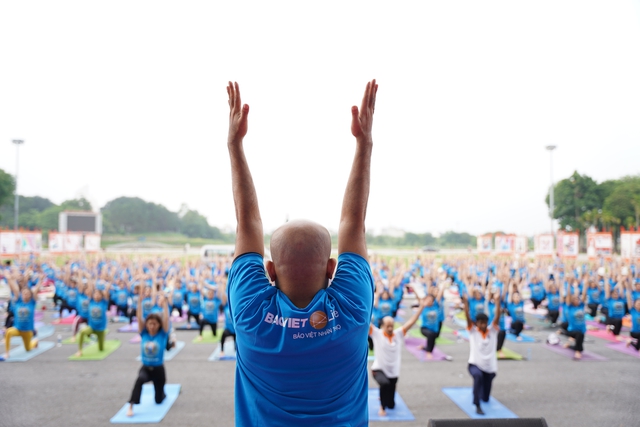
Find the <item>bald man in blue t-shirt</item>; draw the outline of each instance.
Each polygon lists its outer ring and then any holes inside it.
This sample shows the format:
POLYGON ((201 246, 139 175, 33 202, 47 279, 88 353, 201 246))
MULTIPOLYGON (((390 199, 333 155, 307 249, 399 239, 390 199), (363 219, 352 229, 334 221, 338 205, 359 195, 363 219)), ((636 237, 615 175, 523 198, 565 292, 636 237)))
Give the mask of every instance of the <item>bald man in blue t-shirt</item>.
POLYGON ((370 184, 370 162, 373 143, 371 133, 377 86, 375 80, 367 84, 361 108, 352 107, 352 133, 356 139, 356 151, 343 201, 338 240, 338 260, 331 258, 331 239, 327 229, 313 222, 300 220, 288 222, 273 233, 270 244, 272 261, 263 264, 264 243, 263 228, 254 185, 244 153, 243 140, 247 130, 248 105, 242 105, 238 83, 228 85, 230 112, 228 146, 231 163, 233 193, 238 224, 235 251, 236 257, 230 270, 228 284, 230 311, 237 335, 237 357, 235 395, 235 417, 237 426, 295 426, 304 425, 363 426, 368 425, 367 392, 367 338, 372 309, 374 284, 368 261, 365 237, 365 220, 370 184))

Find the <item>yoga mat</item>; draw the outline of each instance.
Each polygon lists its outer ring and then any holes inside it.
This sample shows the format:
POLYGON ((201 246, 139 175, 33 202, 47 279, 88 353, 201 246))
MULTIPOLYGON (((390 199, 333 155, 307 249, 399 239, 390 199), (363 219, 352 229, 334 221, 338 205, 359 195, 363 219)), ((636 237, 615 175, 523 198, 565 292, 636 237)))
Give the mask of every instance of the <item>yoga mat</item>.
MULTIPOLYGON (((164 362, 169 361, 173 359, 185 346, 185 342, 181 341, 177 341, 175 347, 174 347, 170 350, 169 351, 165 350, 164 357, 164 362)), ((136 358, 137 361, 141 361, 141 355, 136 358)))
MULTIPOLYGON (((37 334, 36 338, 39 340, 49 337, 53 335, 55 331, 55 327, 51 325, 46 325, 38 326, 36 325, 37 334)), ((22 338, 19 336, 15 337, 12 337, 10 341, 11 345, 19 345, 23 344, 22 338)))
POLYGON ((6 362, 25 362, 33 358, 54 347, 54 343, 52 342, 43 341, 38 343, 38 347, 28 352, 27 352, 23 346, 12 349, 10 353, 10 358, 6 359, 6 353, 2 354, 0 357, 2 359, 6 362))
POLYGON ((604 330, 606 329, 606 325, 593 320, 587 320, 586 323, 587 327, 596 328, 594 329, 600 330, 604 330))
MULTIPOLYGON (((66 309, 64 309, 62 313, 62 317, 65 318, 67 318, 71 316, 71 312, 66 309)), ((54 319, 58 319, 60 316, 59 310, 58 312, 52 314, 52 316, 54 319)))
POLYGON ((489 398, 489 402, 481 402, 481 407, 485 414, 486 415, 480 415, 476 414, 476 408, 473 404, 473 393, 471 387, 453 387, 451 388, 443 388, 442 391, 463 411, 472 419, 482 419, 511 418, 518 418, 518 416, 511 411, 492 396, 489 398))
POLYGON ((141 337, 140 335, 136 335, 128 341, 130 342, 128 343, 133 344, 139 344, 141 341, 141 337))
MULTIPOLYGON (((77 345, 77 340, 73 340, 73 336, 61 341, 61 344, 69 345, 67 344, 77 345)), ((87 345, 93 342, 97 342, 97 336, 95 335, 90 335, 87 340, 86 338, 83 345, 87 345)), ((105 335, 106 335, 110 332, 107 328, 105 335)))
POLYGON ((381 417, 378 413, 380 408, 379 393, 379 389, 375 388, 373 389, 369 388, 368 391, 368 403, 369 421, 413 421, 415 418, 403 400, 397 392, 395 394, 395 405, 394 409, 386 408, 387 416, 381 417))
POLYGON ((155 393, 153 384, 144 384, 142 390, 140 404, 133 407, 134 413, 133 417, 126 417, 129 406, 127 402, 110 421, 112 423, 132 424, 137 423, 160 423, 180 394, 181 384, 165 384, 164 388, 165 398, 161 404, 155 404, 155 393))
MULTIPOLYGON (((422 339, 426 344, 426 339, 421 333, 419 329, 410 329, 407 335, 409 337, 422 339)), ((436 344, 439 345, 450 345, 455 343, 455 342, 446 338, 442 337, 438 337, 436 340, 436 344)), ((444 330, 444 327, 443 327, 441 332, 445 331, 444 330)), ((450 327, 448 329, 451 331, 450 327)))
POLYGON ((469 341, 469 332, 465 329, 463 330, 459 330, 455 332, 456 336, 463 339, 467 341, 469 341))
POLYGON ((426 342, 422 340, 415 338, 405 338, 405 346, 408 351, 420 361, 429 362, 437 362, 441 361, 452 360, 449 356, 445 354, 436 347, 434 347, 432 354, 432 359, 428 359, 426 355, 426 351, 420 349, 420 347, 424 346, 426 342))
POLYGON ((627 346, 627 344, 625 343, 615 343, 611 344, 607 344, 607 347, 619 352, 635 357, 639 359, 640 359, 640 352, 631 346, 627 346))
POLYGON ((456 316, 453 319, 456 324, 457 325, 461 327, 467 327, 467 323, 466 318, 462 318, 462 319, 456 316))
POLYGON ((220 355, 221 347, 219 344, 211 355, 208 359, 208 361, 236 361, 236 357, 235 346, 234 344, 228 345, 230 344, 225 343, 225 355, 221 357, 220 355))
POLYGON ((120 347, 121 343, 120 340, 114 339, 116 340, 104 340, 104 351, 99 351, 97 342, 93 343, 88 346, 83 348, 83 355, 79 357, 74 355, 70 356, 68 360, 77 361, 85 361, 92 360, 90 361, 102 360, 104 359, 120 347))
POLYGON ((118 331, 118 332, 125 333, 131 332, 138 333, 138 326, 137 322, 134 322, 132 323, 119 328, 118 331))
POLYGON ((606 330, 607 329, 599 329, 597 330, 591 330, 587 331, 588 335, 592 336, 609 341, 610 342, 616 343, 626 339, 624 337, 620 337, 620 339, 606 330))
POLYGON ((222 333, 221 331, 217 331, 217 335, 213 337, 211 330, 205 330, 204 332, 203 330, 202 340, 198 340, 198 336, 197 336, 193 339, 192 343, 197 344, 210 344, 219 342, 221 338, 222 333))
POLYGON ((514 334, 508 333, 506 335, 506 339, 513 342, 520 343, 532 343, 536 342, 536 339, 532 337, 522 333, 520 334, 521 340, 518 340, 516 336, 514 334))
POLYGON ((60 325, 69 325, 73 324, 74 320, 75 320, 75 316, 67 316, 69 317, 65 317, 62 319, 57 319, 52 322, 53 324, 60 325))
POLYGON ((375 360, 375 356, 373 350, 369 350, 368 353, 368 361, 372 361, 375 360))
POLYGON ((504 348, 503 346, 502 351, 505 355, 501 358, 498 351, 498 359, 501 360, 515 360, 520 361, 524 360, 524 357, 520 354, 505 347, 504 348))
POLYGON ((191 328, 186 327, 190 324, 188 324, 187 324, 176 326, 173 328, 176 330, 183 330, 187 331, 190 330, 194 330, 198 331, 199 329, 199 324, 193 321, 190 323, 191 327, 191 328))
POLYGON ((113 316, 110 320, 111 323, 127 323, 129 322, 129 318, 125 316, 113 316))
MULTIPOLYGON (((558 354, 568 358, 573 359, 575 351, 571 349, 562 347, 561 345, 553 345, 545 344, 544 347, 558 354)), ((583 351, 581 361, 604 361, 608 360, 607 358, 597 354, 586 351, 583 351)))

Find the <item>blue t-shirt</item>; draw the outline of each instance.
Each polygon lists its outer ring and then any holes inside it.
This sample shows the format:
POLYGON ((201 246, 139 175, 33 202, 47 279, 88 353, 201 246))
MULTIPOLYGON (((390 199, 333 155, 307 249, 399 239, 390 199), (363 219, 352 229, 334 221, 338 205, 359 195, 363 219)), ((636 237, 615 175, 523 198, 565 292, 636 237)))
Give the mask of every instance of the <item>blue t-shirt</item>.
POLYGON ((216 324, 217 322, 219 312, 219 308, 221 303, 221 301, 216 297, 209 299, 205 297, 202 300, 202 314, 204 319, 208 322, 216 324))
POLYGON ((631 319, 632 321, 631 332, 636 333, 640 333, 640 312, 635 309, 636 308, 631 308, 630 311, 631 319))
POLYGON ((79 294, 76 299, 76 308, 78 315, 79 316, 85 319, 89 319, 89 308, 90 298, 87 296, 83 294, 79 294))
POLYGON ((65 296, 65 299, 67 303, 70 307, 75 307, 76 305, 76 301, 78 293, 78 292, 77 288, 67 288, 65 296))
POLYGON ((167 344, 168 335, 162 328, 152 337, 145 328, 141 334, 141 360, 144 366, 154 367, 163 365, 165 349, 167 344))
POLYGON ((587 289, 587 303, 590 304, 601 304, 602 292, 600 288, 596 286, 595 288, 589 287, 587 289))
POLYGON ((555 293, 550 293, 546 295, 546 296, 548 302, 547 307, 548 311, 559 311, 560 303, 561 305, 560 296, 558 292, 555 293))
POLYGON ((148 315, 152 313, 152 310, 154 306, 154 303, 151 297, 147 297, 142 300, 142 309, 143 313, 142 314, 142 318, 145 319, 149 316, 148 315))
POLYGON ((563 311, 565 314, 566 319, 568 323, 568 331, 574 331, 586 333, 586 327, 584 305, 582 303, 577 306, 569 305, 565 305, 563 311))
POLYGON ((184 292, 182 288, 177 287, 173 289, 172 294, 172 305, 173 307, 182 308, 184 300, 184 292))
POLYGON ((261 256, 255 253, 246 253, 235 259, 230 270, 228 283, 230 311, 237 332, 237 354, 235 396, 235 414, 236 426, 268 425, 273 426, 309 425, 366 426, 368 422, 368 382, 367 365, 368 349, 366 345, 373 303, 374 282, 368 261, 357 254, 344 253, 339 256, 335 275, 330 287, 318 291, 307 307, 298 309, 280 290, 270 285, 261 256))
POLYGON ((468 301, 469 303, 469 311, 470 317, 472 322, 475 322, 477 313, 485 313, 485 299, 483 298, 477 299, 470 297, 468 301))
MULTIPOLYGON (((490 326, 492 324, 495 317, 496 308, 496 304, 492 301, 488 301, 488 311, 489 309, 488 318, 488 322, 490 326)), ((502 331, 506 330, 505 319, 505 311, 501 309, 499 323, 499 327, 502 331)))
POLYGON ((425 327, 437 333, 439 330, 439 309, 438 305, 435 301, 432 306, 425 306, 421 314, 421 327, 425 327))
POLYGON ((534 283, 530 283, 529 285, 531 293, 531 299, 537 300, 538 301, 542 301, 544 298, 546 293, 543 284, 540 282, 536 282, 534 283))
POLYGON ((91 300, 89 304, 89 314, 88 323, 89 327, 95 331, 103 331, 106 329, 107 321, 107 317, 108 301, 104 299, 99 302, 91 300))
POLYGON ((21 298, 17 299, 19 300, 13 302, 13 311, 15 318, 14 325, 18 331, 26 332, 34 330, 34 316, 35 312, 36 302, 33 298, 27 303, 23 302, 21 298))
POLYGON ((625 314, 625 300, 621 298, 617 299, 610 298, 605 301, 605 303, 608 309, 608 317, 614 319, 622 319, 625 314))
POLYGON ((188 292, 187 295, 187 301, 190 313, 195 315, 199 315, 201 312, 201 294, 198 292, 188 292))
POLYGON ((522 301, 519 301, 521 302, 517 304, 513 303, 509 303, 507 304, 508 310, 513 320, 519 321, 525 323, 524 305, 522 301))
POLYGON ((128 303, 128 298, 129 294, 126 288, 127 287, 122 287, 116 290, 115 297, 116 305, 120 307, 127 307, 128 303))
POLYGON ((393 301, 390 299, 384 300, 380 299, 378 302, 378 307, 373 309, 374 322, 376 323, 386 316, 391 316, 393 311, 393 301))

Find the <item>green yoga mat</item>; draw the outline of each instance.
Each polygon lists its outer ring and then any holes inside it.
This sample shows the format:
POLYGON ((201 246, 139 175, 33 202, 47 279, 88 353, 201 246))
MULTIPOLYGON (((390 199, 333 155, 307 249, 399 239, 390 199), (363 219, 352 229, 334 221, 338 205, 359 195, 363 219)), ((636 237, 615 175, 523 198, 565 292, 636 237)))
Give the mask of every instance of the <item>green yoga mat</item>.
MULTIPOLYGON (((70 337, 66 339, 61 341, 61 344, 66 345, 76 345, 78 344, 78 340, 72 341, 72 337, 70 337)), ((86 338, 83 345, 87 345, 97 341, 97 337, 96 335, 91 335, 87 340, 86 338)), ((105 336, 110 332, 107 328, 105 331, 105 336)), ((78 335, 75 336, 78 337, 78 335)))
POLYGON ((103 360, 117 349, 119 348, 121 344, 120 340, 105 340, 104 345, 104 351, 100 352, 98 349, 98 345, 97 342, 92 344, 88 346, 83 349, 83 354, 80 358, 74 355, 68 358, 70 360, 79 361, 90 360, 103 360))
POLYGON ((222 331, 217 331, 217 336, 213 336, 212 332, 209 330, 204 330, 202 336, 203 340, 198 340, 198 337, 194 338, 192 342, 192 343, 197 344, 208 344, 217 343, 221 340, 222 331))
POLYGON ((509 349, 503 346, 502 351, 504 353, 504 357, 500 357, 498 354, 498 359, 501 360, 516 360, 520 361, 524 360, 524 357, 518 353, 509 349))

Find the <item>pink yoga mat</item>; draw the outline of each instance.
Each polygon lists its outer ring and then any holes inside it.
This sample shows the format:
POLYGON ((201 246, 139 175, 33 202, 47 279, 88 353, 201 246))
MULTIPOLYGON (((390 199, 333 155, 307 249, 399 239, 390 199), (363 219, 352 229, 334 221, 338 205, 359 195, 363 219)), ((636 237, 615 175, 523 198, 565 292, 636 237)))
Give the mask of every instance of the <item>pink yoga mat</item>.
MULTIPOLYGON (((560 345, 553 345, 545 344, 544 347, 556 353, 571 359, 573 359, 575 351, 571 349, 565 348, 560 345)), ((605 357, 601 356, 597 354, 586 351, 583 351, 581 361, 604 361, 609 360, 605 357)))
POLYGON ((443 361, 447 360, 447 355, 440 351, 437 347, 433 350, 432 354, 433 358, 429 360, 426 355, 426 351, 420 349, 419 347, 426 345, 426 340, 412 337, 405 338, 405 345, 406 349, 420 361, 431 362, 443 361))
POLYGON ((627 347, 626 343, 616 343, 612 344, 607 344, 607 348, 608 347, 616 351, 630 355, 639 359, 640 359, 640 352, 631 346, 627 347))
POLYGON ((68 325, 73 324, 74 320, 75 320, 75 316, 69 316, 62 319, 54 319, 56 320, 52 321, 52 324, 57 325, 57 324, 64 325, 68 325))
POLYGON ((141 342, 141 338, 140 335, 135 335, 131 340, 130 338, 129 343, 134 344, 140 343, 141 342))
POLYGON ((612 342, 616 343, 621 341, 619 340, 624 340, 625 338, 619 336, 617 337, 606 330, 602 330, 600 329, 598 330, 593 330, 587 331, 588 335, 592 336, 612 342))

